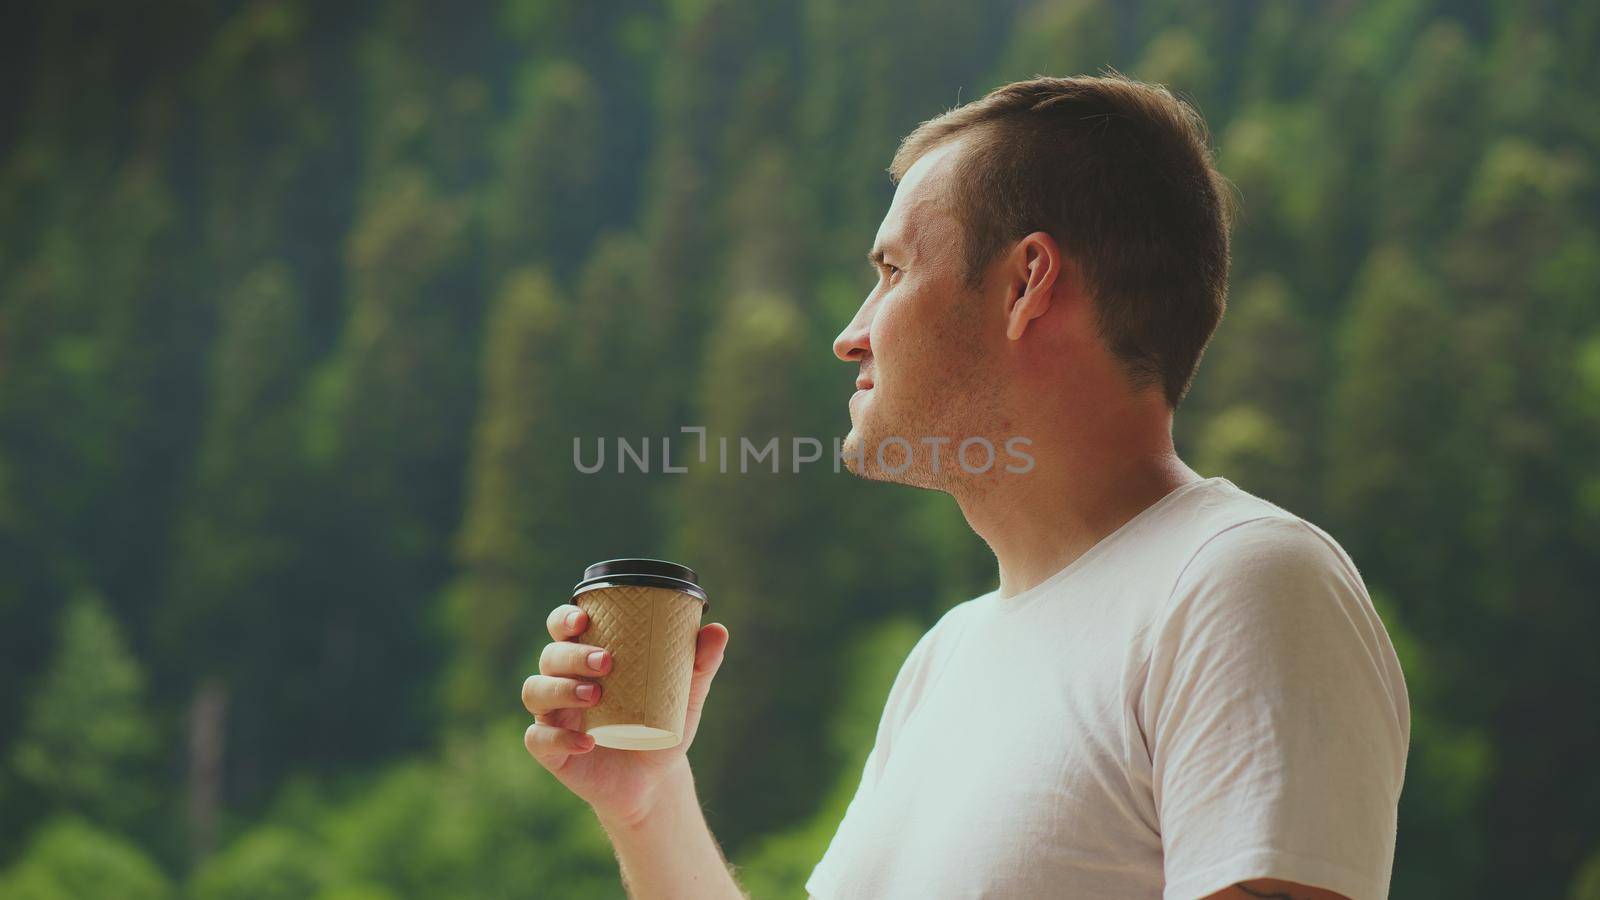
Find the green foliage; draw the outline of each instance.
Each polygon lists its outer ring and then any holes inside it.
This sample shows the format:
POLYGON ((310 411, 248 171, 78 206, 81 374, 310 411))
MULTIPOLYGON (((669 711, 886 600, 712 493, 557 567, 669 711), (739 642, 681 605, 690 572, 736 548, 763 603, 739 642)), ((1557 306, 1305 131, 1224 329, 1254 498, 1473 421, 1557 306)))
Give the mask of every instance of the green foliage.
POLYGON ((1600 16, 1594 3, 1440 5, 1422 0, 1303 4, 811 0, 497 4, 441 10, 420 0, 358 5, 289 1, 128 9, 29 3, 0 41, 8 130, 0 158, 0 683, 25 687, 0 694, 0 896, 164 896, 182 869, 174 835, 209 833, 197 768, 217 750, 223 847, 180 879, 195 897, 617 896, 616 868, 591 817, 516 746, 514 690, 544 644, 544 619, 588 561, 623 554, 681 557, 701 570, 733 642, 693 755, 709 819, 758 896, 796 894, 853 791, 891 675, 925 622, 993 584, 993 561, 948 497, 859 482, 827 471, 852 373, 826 347, 870 288, 860 259, 893 193, 883 167, 916 123, 1012 78, 1118 69, 1197 101, 1239 200, 1229 311, 1175 427, 1190 461, 1329 527, 1357 561, 1399 649, 1412 692, 1414 731, 1394 877, 1395 896, 1594 896, 1600 780, 1579 778, 1600 751, 1600 719, 1578 715, 1600 693, 1591 584, 1600 583, 1600 221, 1596 220, 1600 16), (683 424, 729 439, 733 474, 660 472, 663 436, 680 463, 698 450, 683 424), (739 474, 740 438, 780 441, 783 471, 739 474), (617 438, 649 439, 653 473, 615 472, 617 438), (608 441, 611 465, 590 476, 572 467, 572 438, 608 441), (791 438, 821 437, 825 462, 793 474, 791 438), (194 733, 200 697, 226 698, 226 715, 194 733))
POLYGON ((195 900, 272 900, 279 897, 353 898, 452 896, 495 898, 592 897, 618 895, 616 867, 607 841, 588 808, 529 760, 521 744, 521 724, 502 720, 494 726, 447 740, 438 758, 394 763, 372 783, 353 791, 317 792, 283 808, 276 816, 237 837, 201 867, 192 880, 195 900))
POLYGON ((75 816, 53 819, 42 825, 16 862, 0 874, 0 895, 15 900, 78 900, 82 898, 115 896, 121 900, 167 900, 178 896, 168 878, 136 845, 108 833, 75 816))
POLYGON ((563 303, 546 273, 534 270, 518 270, 507 281, 490 316, 488 344, 484 358, 484 401, 472 448, 470 496, 456 551, 465 571, 447 593, 446 608, 459 649, 446 701, 455 712, 482 715, 502 705, 512 694, 496 686, 514 682, 519 664, 527 664, 526 636, 543 630, 543 610, 527 600, 526 585, 567 557, 558 550, 563 523, 552 500, 563 460, 556 442, 539 440, 559 419, 558 393, 549 361, 562 329, 563 303))
POLYGON ((1031 4, 1020 14, 1013 41, 1003 54, 1000 69, 1003 80, 1023 79, 1040 74, 1067 73, 1097 74, 1103 67, 1114 62, 1112 49, 1115 45, 1115 13, 1111 3, 1100 0, 1070 0, 1063 3, 1040 2, 1031 4))
POLYGON ((330 881, 326 849, 316 842, 280 826, 264 825, 241 837, 209 860, 193 877, 189 893, 196 900, 290 900, 316 896, 330 881))
POLYGON ((1459 326, 1439 281, 1401 249, 1384 247, 1374 253, 1358 277, 1338 345, 1340 378, 1332 387, 1332 419, 1343 426, 1329 434, 1329 492, 1331 508, 1345 522, 1363 521, 1363 527, 1353 535, 1352 555, 1406 579, 1404 587, 1417 591, 1408 608, 1427 623, 1461 612, 1460 599, 1423 588, 1425 579, 1448 583, 1460 573, 1456 561, 1461 539, 1472 539, 1475 445, 1463 440, 1467 400, 1460 388, 1471 381, 1455 348, 1459 326), (1366 520, 1366 511, 1385 509, 1382 519, 1366 520), (1426 596, 1442 605, 1435 610, 1426 607, 1426 596), (1419 407, 1431 411, 1425 419, 1413 414, 1419 407))
POLYGON ((1197 422, 1204 426, 1192 438, 1197 469, 1225 476, 1288 509, 1304 512, 1316 508, 1321 496, 1303 475, 1311 465, 1318 441, 1316 407, 1306 401, 1321 391, 1314 377, 1319 367, 1319 349, 1285 279, 1268 272, 1237 288, 1228 303, 1223 326, 1206 352, 1205 363, 1185 407, 1190 416, 1179 436, 1188 437, 1188 429, 1197 422))
POLYGON ((818 733, 798 734, 785 726, 819 707, 836 685, 832 665, 824 665, 822 634, 843 617, 843 596, 816 591, 805 576, 825 534, 805 525, 824 515, 816 485, 830 473, 816 464, 794 473, 791 435, 813 433, 795 422, 795 413, 803 408, 801 373, 809 347, 804 320, 790 297, 767 292, 745 294, 729 302, 711 333, 698 413, 708 432, 708 463, 682 476, 679 510, 694 510, 676 531, 674 553, 716 577, 711 586, 715 613, 732 634, 725 667, 746 674, 716 686, 717 702, 708 705, 693 752, 696 763, 725 774, 706 790, 710 809, 720 808, 723 798, 760 790, 768 794, 765 804, 726 824, 731 835, 759 833, 812 807, 817 776, 824 770, 818 733), (738 766, 734 759, 747 756, 765 759, 778 770, 801 774, 799 779, 774 785, 757 767, 738 766), (743 561, 779 545, 788 552, 756 568, 743 561), (759 364, 767 374, 753 379, 746 374, 759 364), (765 448, 777 453, 759 461, 755 455, 765 448), (810 677, 797 681, 791 673, 809 671, 810 677))
POLYGON ((1383 180, 1390 189, 1383 192, 1385 232, 1392 237, 1409 237, 1422 241, 1436 240, 1460 209, 1462 185, 1480 149, 1475 133, 1482 119, 1478 59, 1466 30, 1456 21, 1441 19, 1430 25, 1417 40, 1404 78, 1399 79, 1388 109, 1390 134, 1385 150, 1383 180))
MULTIPOLYGON (((125 829, 135 825, 155 807, 152 764, 157 750, 155 728, 145 708, 146 688, 144 672, 128 650, 119 629, 98 597, 81 593, 64 612, 55 657, 31 699, 28 716, 10 757, 18 776, 45 797, 48 806, 125 829)), ((69 828, 61 840, 69 847, 82 834, 69 828)))
POLYGON ((1441 700, 1450 694, 1449 685, 1439 677, 1439 667, 1427 648, 1402 623, 1389 597, 1380 590, 1373 595, 1374 603, 1386 626, 1405 675, 1412 712, 1411 747, 1399 813, 1400 831, 1408 845, 1406 853, 1421 856, 1457 855, 1457 863, 1445 870, 1427 871, 1399 866, 1392 876, 1391 895, 1412 898, 1448 898, 1473 895, 1483 876, 1483 835, 1473 824, 1483 812, 1488 784, 1495 765, 1493 744, 1483 729, 1461 724, 1446 711, 1441 700))
POLYGON ((303 296, 288 265, 272 260, 249 273, 220 309, 220 328, 211 359, 209 411, 197 458, 197 471, 180 529, 175 597, 164 610, 171 652, 186 647, 193 668, 204 671, 228 670, 233 647, 273 626, 259 614, 280 612, 274 601, 284 592, 286 577, 304 561, 297 533, 303 527, 290 503, 306 486, 301 432, 305 412, 299 397, 301 369, 307 357, 303 296))
POLYGON ((497 154, 504 187, 491 198, 489 233, 506 265, 525 259, 549 259, 568 273, 579 264, 606 205, 595 200, 600 184, 601 113, 604 99, 597 84, 584 69, 563 59, 527 65, 515 86, 515 108, 499 135, 497 154))
POLYGON ((1180 27, 1173 27, 1159 33, 1151 39, 1138 63, 1126 74, 1144 81, 1165 85, 1196 107, 1204 117, 1215 105, 1219 76, 1218 68, 1211 58, 1204 45, 1192 32, 1180 27))

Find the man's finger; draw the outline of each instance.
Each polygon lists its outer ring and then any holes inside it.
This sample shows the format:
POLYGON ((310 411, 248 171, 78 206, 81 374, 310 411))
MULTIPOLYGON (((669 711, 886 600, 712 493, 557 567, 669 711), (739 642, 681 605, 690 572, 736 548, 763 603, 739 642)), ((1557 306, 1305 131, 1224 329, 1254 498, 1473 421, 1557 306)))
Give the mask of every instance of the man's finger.
POLYGON ((612 655, 600 647, 567 641, 559 641, 546 644, 541 652, 539 671, 543 675, 577 677, 598 677, 611 671, 612 655))
POLYGON ((526 709, 536 717, 557 709, 590 707, 598 703, 603 689, 598 683, 579 679, 541 675, 533 675, 526 679, 522 688, 522 700, 526 709))
POLYGON ((566 756, 587 752, 595 747, 593 738, 586 734, 537 722, 525 729, 524 746, 532 756, 548 768, 555 768, 565 761, 566 756))
POLYGON ((697 732, 701 714, 707 699, 711 683, 722 665, 730 636, 726 626, 719 623, 712 623, 703 627, 697 636, 696 655, 689 691, 685 741, 692 741, 697 732))
POLYGON ((588 625, 587 613, 574 604, 564 604, 555 608, 547 618, 547 629, 554 641, 565 641, 581 633, 588 625))
POLYGON ((559 729, 578 731, 583 731, 582 709, 556 709, 535 716, 534 721, 539 724, 549 725, 559 729))
POLYGON ((696 658, 694 666, 695 674, 709 673, 713 675, 720 668, 730 636, 726 626, 719 623, 709 623, 698 632, 696 640, 696 658))

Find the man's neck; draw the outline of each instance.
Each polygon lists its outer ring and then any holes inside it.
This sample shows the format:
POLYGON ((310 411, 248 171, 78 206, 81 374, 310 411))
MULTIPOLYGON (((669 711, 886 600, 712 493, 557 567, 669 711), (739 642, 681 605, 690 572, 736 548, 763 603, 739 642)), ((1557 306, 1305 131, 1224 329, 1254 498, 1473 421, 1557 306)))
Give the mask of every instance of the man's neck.
POLYGON ((1023 474, 999 474, 979 485, 953 491, 967 521, 994 553, 999 564, 1000 596, 1009 598, 1032 588, 1064 568, 1131 519, 1179 487, 1202 478, 1177 457, 1168 433, 1133 442, 1092 446, 1062 438, 1026 448, 1036 459, 1032 470, 1023 474))

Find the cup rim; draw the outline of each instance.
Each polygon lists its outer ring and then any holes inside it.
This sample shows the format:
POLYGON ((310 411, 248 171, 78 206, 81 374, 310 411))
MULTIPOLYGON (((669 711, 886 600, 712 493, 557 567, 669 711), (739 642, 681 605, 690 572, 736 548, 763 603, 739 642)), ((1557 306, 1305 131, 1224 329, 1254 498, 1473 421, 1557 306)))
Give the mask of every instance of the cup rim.
POLYGON ((698 584, 664 575, 619 573, 607 575, 579 582, 573 589, 573 599, 584 593, 602 588, 624 586, 640 586, 664 588, 691 595, 702 602, 702 614, 709 609, 709 599, 704 589, 698 584))

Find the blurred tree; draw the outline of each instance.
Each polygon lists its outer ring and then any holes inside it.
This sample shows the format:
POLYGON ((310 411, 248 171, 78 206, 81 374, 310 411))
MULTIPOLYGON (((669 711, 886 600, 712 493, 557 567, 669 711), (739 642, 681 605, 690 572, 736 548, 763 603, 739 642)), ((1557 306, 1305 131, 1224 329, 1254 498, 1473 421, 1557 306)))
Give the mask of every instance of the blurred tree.
POLYGON ((1144 81, 1166 85, 1178 96, 1197 107, 1204 117, 1218 106, 1219 77, 1216 64, 1204 46, 1192 33, 1182 27, 1172 27, 1154 36, 1145 48, 1139 61, 1127 75, 1144 81))
POLYGON ((1504 676, 1492 723, 1498 763, 1485 816, 1494 844, 1506 850, 1497 860, 1497 880, 1527 884, 1540 893, 1556 894, 1600 838, 1600 824, 1584 812, 1600 804, 1600 782, 1572 783, 1563 773, 1580 769, 1600 751, 1600 720, 1570 718, 1566 710, 1600 693, 1600 668, 1571 665, 1589 653, 1584 635, 1600 627, 1600 609, 1587 600, 1600 568, 1593 535, 1582 535, 1581 494, 1573 489, 1586 478, 1600 449, 1593 406, 1573 405, 1583 337, 1600 330, 1600 314, 1593 302, 1595 235, 1581 211, 1593 192, 1593 168, 1576 146, 1541 147, 1523 138, 1501 137, 1488 146, 1466 194, 1464 222, 1447 247, 1444 265, 1471 313, 1463 319, 1462 353, 1475 375, 1470 413, 1479 441, 1478 488, 1488 502, 1476 525, 1485 538, 1485 558, 1471 568, 1484 606, 1497 612, 1494 631, 1484 627, 1466 652, 1530 660, 1504 676), (1567 825, 1539 838, 1528 834, 1550 818, 1567 825))
MULTIPOLYGON (((80 584, 96 584, 120 613, 153 607, 168 551, 178 475, 187 457, 194 387, 192 364, 204 346, 179 270, 159 262, 172 254, 178 231, 176 201, 152 160, 140 157, 118 166, 45 147, 23 149, 25 158, 41 153, 39 172, 24 164, 12 179, 25 197, 36 178, 70 185, 48 194, 50 203, 15 211, 33 218, 29 239, 7 246, 0 273, 0 474, 0 677, 13 684, 43 665, 55 613, 80 584)), ((20 693, 0 694, 0 743, 13 738, 22 716, 20 693)), ((129 615, 131 640, 142 646, 146 617, 129 615)))
POLYGON ((445 608, 456 647, 445 701, 453 713, 478 717, 514 708, 514 686, 531 671, 532 649, 548 638, 543 624, 548 611, 565 599, 551 593, 542 604, 537 587, 579 563, 561 552, 567 529, 564 512, 577 499, 562 488, 572 481, 568 442, 559 438, 561 393, 553 358, 560 345, 566 311, 547 273, 532 268, 515 271, 498 295, 488 323, 488 345, 484 355, 483 400, 473 437, 469 500, 456 548, 463 571, 447 592, 445 608))
POLYGON ((52 820, 40 828, 14 865, 0 873, 0 895, 13 900, 76 900, 80 898, 114 896, 122 900, 167 900, 178 896, 170 882, 157 866, 135 846, 76 817, 65 817, 52 820))
POLYGON ((327 847, 319 841, 280 826, 263 825, 243 835, 196 870, 189 882, 189 893, 196 900, 299 900, 318 896, 332 881, 332 866, 327 847))
POLYGON ((1289 104, 1255 104, 1248 107, 1219 130, 1218 165, 1238 190, 1239 210, 1234 225, 1232 249, 1234 283, 1242 283, 1253 274, 1276 272, 1299 296, 1306 296, 1302 274, 1308 267, 1306 239, 1320 213, 1323 197, 1315 179, 1306 175, 1306 170, 1326 160, 1326 151, 1318 146, 1318 121, 1313 110, 1289 104))
MULTIPOLYGON (((803 53, 796 71, 804 78, 794 119, 796 145, 804 149, 803 166, 796 174, 812 199, 819 228, 815 253, 818 264, 835 277, 856 272, 894 192, 886 170, 902 137, 921 121, 978 96, 998 79, 993 74, 996 50, 1008 41, 1014 29, 1010 2, 998 16, 994 9, 955 0, 819 0, 797 5, 797 36, 803 53)), ((842 327, 851 309, 833 309, 834 329, 842 327)), ((1074 34, 1057 32, 1032 47, 1054 39, 1074 39, 1074 34)), ((1020 59, 1018 65, 1036 64, 1032 59, 1020 59)))
POLYGON ((1321 70, 1320 66, 1336 36, 1341 32, 1355 6, 1272 4, 1259 7, 1244 1, 1233 7, 1232 27, 1240 33, 1229 40, 1235 53, 1237 102, 1240 108, 1281 99, 1303 96, 1311 90, 1321 70))
MULTIPOLYGON (((1475 441, 1465 430, 1463 386, 1474 381, 1455 347, 1460 328, 1438 280, 1397 247, 1377 249, 1360 273, 1339 340, 1336 382, 1332 385, 1328 443, 1327 490, 1336 533, 1382 588, 1394 595, 1402 623, 1424 634, 1462 636, 1460 630, 1496 620, 1495 611, 1479 606, 1472 576, 1456 563, 1464 546, 1484 553, 1483 536, 1473 531, 1481 519, 1483 479, 1475 441)), ((1469 678, 1479 669, 1465 646, 1451 641, 1439 648, 1446 679, 1469 678)))
POLYGON ((401 896, 475 896, 579 898, 617 894, 619 877, 609 844, 588 808, 537 765, 530 765, 520 737, 525 723, 516 717, 447 741, 437 762, 419 767, 397 767, 359 801, 334 814, 325 831, 347 870, 361 880, 386 886, 401 896))
MULTIPOLYGON (((569 115, 602 139, 586 144, 590 159, 577 164, 593 179, 579 202, 569 209, 607 227, 622 227, 635 220, 648 167, 642 164, 650 155, 660 112, 658 90, 663 63, 672 48, 669 18, 674 9, 655 0, 621 0, 601 6, 579 3, 551 3, 546 0, 508 0, 501 5, 502 30, 512 44, 513 122, 553 124, 559 133, 568 127, 569 115), (595 109, 567 107, 554 122, 545 115, 560 106, 549 101, 558 97, 581 99, 570 91, 550 89, 577 86, 561 74, 558 85, 545 85, 546 69, 582 74, 595 109)), ((506 127, 508 146, 516 143, 517 135, 534 135, 511 124, 506 127)), ((573 229, 573 233, 592 237, 585 228, 573 229)), ((523 164, 513 156, 509 164, 523 164)), ((550 150, 530 151, 548 155, 550 150)))
MULTIPOLYGON (((434 722, 439 640, 428 606, 450 574, 447 535, 457 519, 473 404, 474 343, 480 330, 477 274, 468 248, 473 220, 466 199, 440 193, 427 171, 399 165, 373 178, 347 243, 348 316, 336 347, 310 374, 305 436, 315 483, 324 486, 311 532, 317 555, 308 568, 319 581, 313 595, 319 607, 301 629, 317 634, 317 656, 299 662, 315 680, 320 700, 305 710, 318 718, 316 746, 300 748, 328 764, 421 744, 434 722)), ((268 747, 268 734, 240 736, 252 747, 268 747)), ((269 785, 277 772, 262 772, 269 785)))
POLYGON ((489 197, 488 233, 494 244, 496 268, 502 270, 533 259, 547 259, 560 275, 568 275, 579 266, 603 216, 610 211, 603 198, 604 96, 596 83, 582 68, 562 60, 527 64, 517 78, 513 110, 498 134, 497 154, 501 189, 489 197))
MULTIPOLYGON (((677 429, 691 421, 688 411, 695 374, 694 355, 702 336, 689 332, 687 311, 677 304, 688 299, 668 289, 649 242, 633 234, 607 234, 597 242, 578 279, 574 303, 560 342, 563 352, 547 362, 560 372, 561 385, 582 385, 582 391, 560 391, 561 412, 539 439, 553 455, 551 466, 563 475, 570 500, 560 502, 564 559, 540 581, 555 590, 571 588, 585 564, 607 558, 664 555, 663 516, 674 499, 676 476, 668 473, 666 440, 671 439, 670 460, 675 470, 689 462, 690 448, 677 429), (619 438, 646 457, 647 474, 620 457, 619 438), (580 441, 586 472, 577 470, 573 442, 580 441), (598 452, 604 454, 604 465, 594 472, 598 452)), ((551 593, 546 610, 566 598, 551 593)), ((534 637, 544 640, 542 627, 534 637)))
POLYGON ((606 838, 586 806, 528 758, 520 743, 521 722, 501 719, 489 726, 450 737, 436 759, 400 762, 357 790, 319 791, 240 836, 196 873, 193 883, 197 900, 269 897, 365 898, 370 897, 434 897, 573 898, 621 895, 616 865, 606 838))
POLYGON ((493 166, 495 104, 488 78, 504 81, 517 54, 497 31, 500 4, 481 4, 453 11, 447 27, 441 27, 441 7, 432 0, 393 0, 366 9, 351 40, 343 45, 352 69, 346 74, 360 93, 359 119, 350 126, 361 136, 360 187, 367 201, 393 187, 392 176, 398 171, 418 170, 431 176, 431 188, 449 196, 477 188, 493 166))
POLYGON ((1380 168, 1381 238, 1405 242, 1419 249, 1431 249, 1453 221, 1462 198, 1460 188, 1470 172, 1480 148, 1484 93, 1470 36, 1458 23, 1445 19, 1431 24, 1416 43, 1405 72, 1395 80, 1385 117, 1389 137, 1384 146, 1380 168))
POLYGON ((1224 475, 1246 489, 1315 520, 1322 504, 1319 486, 1304 474, 1311 469, 1319 422, 1315 404, 1306 402, 1322 390, 1313 377, 1322 367, 1317 347, 1296 307, 1287 283, 1278 275, 1267 272, 1248 282, 1229 302, 1223 324, 1209 349, 1177 427, 1181 445, 1193 449, 1195 464, 1202 473, 1224 475))
POLYGON ((1009 44, 1002 53, 997 83, 1056 73, 1076 73, 1097 74, 1121 55, 1115 7, 1103 0, 1067 0, 1067 2, 1033 2, 1021 10, 1009 44))
MULTIPOLYGON (((837 686, 834 660, 822 633, 845 616, 844 599, 815 577, 814 563, 827 532, 813 526, 830 513, 821 503, 817 488, 833 475, 826 463, 795 467, 794 438, 813 434, 793 416, 801 406, 796 378, 811 347, 802 319, 788 298, 774 293, 746 293, 730 301, 713 333, 699 391, 699 419, 707 429, 707 462, 693 467, 680 481, 680 521, 669 529, 675 554, 703 572, 715 619, 725 623, 732 634, 724 671, 733 676, 719 679, 691 754, 697 767, 717 775, 702 787, 717 833, 730 854, 752 835, 810 812, 825 771, 818 732, 793 730, 792 722, 813 719, 837 686), (739 764, 746 758, 763 760, 759 767, 739 764), (762 551, 782 546, 781 556, 762 551), (793 672, 809 673, 797 682, 793 672)), ((832 446, 802 448, 830 461, 832 446)))
POLYGON ((1454 686, 1440 678, 1426 646, 1403 625, 1387 594, 1379 590, 1371 592, 1374 604, 1388 632, 1402 666, 1411 707, 1411 747, 1399 812, 1399 845, 1391 879, 1390 895, 1427 900, 1471 896, 1478 892, 1486 872, 1488 833, 1479 823, 1495 762, 1493 744, 1484 728, 1457 724, 1437 714, 1454 692, 1454 686), (1426 861, 1455 855, 1458 864, 1441 870, 1426 861))
POLYGON ((190 174, 200 207, 197 240, 206 251, 200 260, 210 278, 227 285, 239 282, 266 259, 279 258, 302 289, 307 323, 319 349, 337 324, 342 261, 339 242, 325 237, 348 229, 359 189, 358 142, 343 140, 342 127, 357 113, 358 80, 343 46, 358 23, 353 9, 293 1, 239 4, 218 23, 191 67, 190 81, 198 122, 197 171, 190 174))
MULTIPOLYGON (((1303 227, 1304 244, 1293 259, 1262 261, 1262 269, 1284 268, 1295 288, 1297 304, 1313 333, 1331 332, 1373 239, 1378 211, 1384 204, 1372 161, 1382 155, 1385 137, 1381 118, 1372 112, 1382 107, 1388 87, 1382 75, 1363 62, 1338 60, 1327 67, 1303 102, 1314 110, 1308 138, 1310 147, 1301 179, 1314 187, 1315 205, 1303 227)), ((1318 341, 1319 352, 1327 352, 1327 341, 1318 341)))
MULTIPOLYGON (((151 675, 150 722, 190 723, 191 765, 154 773, 159 796, 179 797, 186 777, 228 845, 206 885, 245 893, 282 875, 318 897, 526 894, 557 881, 513 883, 512 868, 544 865, 538 841, 589 840, 545 827, 461 825, 515 796, 566 813, 561 792, 509 780, 475 794, 414 748, 437 739, 439 697, 478 718, 502 708, 544 636, 540 620, 589 560, 628 553, 677 556, 700 567, 734 634, 729 670, 753 675, 720 684, 696 761, 719 833, 768 883, 793 891, 830 833, 853 762, 817 734, 840 702, 839 637, 854 622, 931 616, 994 584, 993 560, 947 498, 826 472, 852 374, 826 347, 870 288, 860 261, 894 189, 883 169, 911 126, 1008 78, 1120 69, 1198 98, 1244 206, 1234 243, 1234 304, 1177 426, 1193 461, 1327 524, 1362 566, 1414 680, 1414 755, 1403 802, 1395 894, 1492 893, 1542 896, 1584 890, 1596 845, 1600 782, 1579 777, 1600 750, 1600 720, 1573 715, 1600 693, 1600 669, 1585 643, 1600 626, 1586 588, 1600 579, 1600 306, 1595 159, 1600 157, 1596 4, 1257 4, 1254 0, 965 4, 867 0, 569 3, 517 0, 460 10, 421 0, 359 5, 253 0, 218 7, 15 3, 0 34, 0 122, 0 440, 0 683, 43 686, 67 601, 92 585, 151 675), (570 437, 661 438, 687 423, 741 437, 820 437, 825 460, 796 475, 576 473, 570 437), (544 331, 492 324, 533 272, 553 317, 544 331), (299 782, 317 785, 315 815, 265 810, 299 782), (774 676, 823 672, 799 691, 774 676), (473 801, 444 804, 442 783, 473 801), (349 872, 342 858, 383 860, 349 872)), ((0 694, 0 867, 56 802, 22 767, 19 735, 38 698, 0 694)), ((170 815, 136 830, 145 851, 175 867, 182 857, 170 815)), ((602 855, 576 890, 615 892, 614 870, 602 855)), ((507 740, 506 771, 538 772, 507 740)), ((678 437, 673 460, 692 462, 695 440, 678 437)), ((176 726, 155 738, 182 754, 176 726)))
POLYGON ((146 707, 146 678, 102 600, 91 593, 80 593, 63 612, 55 655, 40 686, 31 694, 27 719, 10 757, 18 775, 43 796, 49 809, 75 814, 123 832, 136 832, 156 809, 155 771, 157 732, 146 707))
MULTIPOLYGON (((184 684, 193 705, 213 689, 221 702, 211 727, 220 752, 231 745, 235 759, 209 774, 204 789, 220 799, 234 786, 224 774, 260 766, 283 767, 294 753, 292 734, 312 726, 321 685, 315 667, 303 663, 317 657, 322 632, 304 626, 320 617, 319 599, 307 568, 313 557, 305 543, 315 517, 309 500, 314 494, 303 450, 304 372, 310 353, 303 297, 288 265, 276 260, 261 264, 219 302, 219 333, 212 348, 208 383, 211 389, 193 477, 176 537, 169 593, 157 614, 166 682, 184 684), (238 714, 231 724, 220 713, 229 707, 238 714), (223 740, 230 729, 241 739, 223 740), (273 733, 292 722, 287 734, 273 733)), ((210 845, 209 826, 193 821, 190 842, 195 851, 210 845)), ((191 779, 199 772, 193 758, 186 767, 191 779)))

